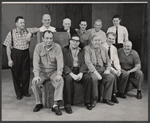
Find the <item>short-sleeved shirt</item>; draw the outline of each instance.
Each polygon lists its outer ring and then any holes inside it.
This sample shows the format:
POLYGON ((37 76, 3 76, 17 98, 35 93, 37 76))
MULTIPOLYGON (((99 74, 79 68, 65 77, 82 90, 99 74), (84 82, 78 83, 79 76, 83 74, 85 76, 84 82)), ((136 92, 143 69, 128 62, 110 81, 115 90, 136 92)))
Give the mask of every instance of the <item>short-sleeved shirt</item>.
POLYGON ((135 50, 132 49, 129 54, 130 55, 126 55, 123 49, 124 48, 122 48, 118 50, 118 55, 120 62, 121 68, 125 70, 129 70, 135 67, 135 65, 136 65, 141 63, 140 58, 138 54, 135 50))
POLYGON ((48 30, 46 27, 45 29, 45 26, 44 25, 38 29, 40 29, 40 32, 43 32, 47 30, 51 31, 52 32, 56 32, 55 27, 49 26, 48 30))
POLYGON ((33 28, 30 28, 24 29, 20 32, 18 32, 16 28, 12 30, 12 34, 11 36, 11 31, 8 33, 4 42, 3 45, 15 48, 15 49, 24 50, 29 48, 29 41, 26 41, 26 37, 29 31, 30 32, 31 32, 33 28), (12 44, 12 38, 13 40, 13 47, 12 44))

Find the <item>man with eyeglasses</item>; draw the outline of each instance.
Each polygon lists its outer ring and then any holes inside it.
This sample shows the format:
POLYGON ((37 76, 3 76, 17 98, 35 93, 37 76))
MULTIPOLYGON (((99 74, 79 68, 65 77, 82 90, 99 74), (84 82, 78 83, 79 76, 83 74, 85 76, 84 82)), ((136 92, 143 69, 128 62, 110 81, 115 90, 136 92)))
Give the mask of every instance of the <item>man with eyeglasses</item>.
POLYGON ((74 82, 79 83, 77 84, 82 84, 84 89, 84 98, 85 106, 86 106, 88 110, 92 110, 91 102, 92 90, 92 80, 88 73, 87 72, 87 67, 84 61, 84 51, 79 47, 80 41, 80 39, 78 35, 76 34, 74 34, 69 41, 69 45, 63 48, 64 64, 64 105, 66 112, 70 114, 73 112, 71 108, 72 100, 73 100, 74 86, 74 82))

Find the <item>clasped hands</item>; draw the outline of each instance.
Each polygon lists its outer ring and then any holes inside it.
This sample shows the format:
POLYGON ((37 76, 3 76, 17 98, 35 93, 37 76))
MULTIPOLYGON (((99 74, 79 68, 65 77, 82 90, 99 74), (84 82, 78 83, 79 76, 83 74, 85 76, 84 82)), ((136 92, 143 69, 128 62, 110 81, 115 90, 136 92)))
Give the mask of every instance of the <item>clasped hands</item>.
POLYGON ((77 74, 77 75, 71 72, 70 75, 75 81, 80 81, 82 78, 83 77, 83 73, 81 73, 77 74))
MULTIPOLYGON (((94 72, 98 78, 99 81, 100 79, 101 81, 102 77, 98 72, 99 71, 94 71, 94 72)), ((109 70, 105 70, 103 74, 110 74, 110 71, 109 70)))

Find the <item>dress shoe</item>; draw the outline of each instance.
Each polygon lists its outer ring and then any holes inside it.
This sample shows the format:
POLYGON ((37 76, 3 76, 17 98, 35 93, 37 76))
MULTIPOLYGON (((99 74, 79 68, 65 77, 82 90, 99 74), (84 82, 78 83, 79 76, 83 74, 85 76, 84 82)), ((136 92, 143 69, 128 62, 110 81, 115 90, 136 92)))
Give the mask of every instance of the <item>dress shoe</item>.
POLYGON ((22 96, 17 96, 17 99, 20 100, 22 99, 22 96))
POLYGON ((112 100, 111 101, 115 103, 119 103, 119 101, 117 99, 116 95, 112 95, 112 100))
POLYGON ((126 97, 124 93, 122 93, 118 92, 117 94, 117 98, 118 97, 125 99, 126 99, 126 97))
POLYGON ((103 102, 108 104, 109 105, 113 106, 115 104, 110 101, 106 99, 103 99, 103 102))
POLYGON ((55 112, 56 115, 62 115, 62 113, 59 108, 60 107, 56 106, 52 108, 52 112, 55 112))
POLYGON ((90 104, 86 104, 86 106, 88 110, 92 110, 93 106, 90 104))
POLYGON ((66 107, 65 110, 68 114, 72 114, 72 110, 71 107, 66 107))
POLYGON ((34 107, 33 112, 38 112, 42 107, 43 109, 43 104, 38 104, 34 107))
POLYGON ((31 97, 31 94, 24 94, 24 96, 29 97, 31 97))
POLYGON ((141 92, 138 92, 137 95, 137 99, 142 99, 142 95, 141 92))
POLYGON ((97 102, 96 100, 92 103, 92 107, 95 107, 97 102))

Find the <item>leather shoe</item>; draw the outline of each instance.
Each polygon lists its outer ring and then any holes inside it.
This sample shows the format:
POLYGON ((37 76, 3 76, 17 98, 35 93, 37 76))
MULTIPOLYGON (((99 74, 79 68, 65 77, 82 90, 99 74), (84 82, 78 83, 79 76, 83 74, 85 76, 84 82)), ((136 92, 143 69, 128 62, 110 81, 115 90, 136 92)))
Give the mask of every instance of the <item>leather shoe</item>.
POLYGON ((92 107, 95 107, 97 102, 96 100, 92 103, 92 107))
POLYGON ((126 97, 124 93, 122 93, 118 92, 117 94, 117 98, 118 97, 125 99, 126 99, 126 97))
POLYGON ((59 108, 60 107, 56 106, 52 108, 52 112, 55 112, 56 115, 62 115, 62 113, 59 108))
POLYGON ((88 110, 92 110, 93 106, 90 104, 86 104, 86 106, 88 110))
POLYGON ((29 97, 31 97, 31 94, 24 94, 24 96, 29 97))
POLYGON ((34 107, 33 112, 38 112, 42 107, 43 109, 43 104, 38 104, 34 107))
POLYGON ((17 99, 20 100, 22 99, 22 96, 17 96, 17 99))
POLYGON ((106 99, 103 99, 103 102, 108 104, 109 105, 113 106, 115 104, 110 101, 106 99))
POLYGON ((72 114, 72 110, 71 107, 66 107, 65 110, 68 114, 72 114))
POLYGON ((137 99, 142 99, 142 95, 141 92, 138 92, 137 95, 137 99))
POLYGON ((112 100, 111 101, 115 103, 119 103, 119 101, 117 99, 116 95, 112 95, 112 100))

